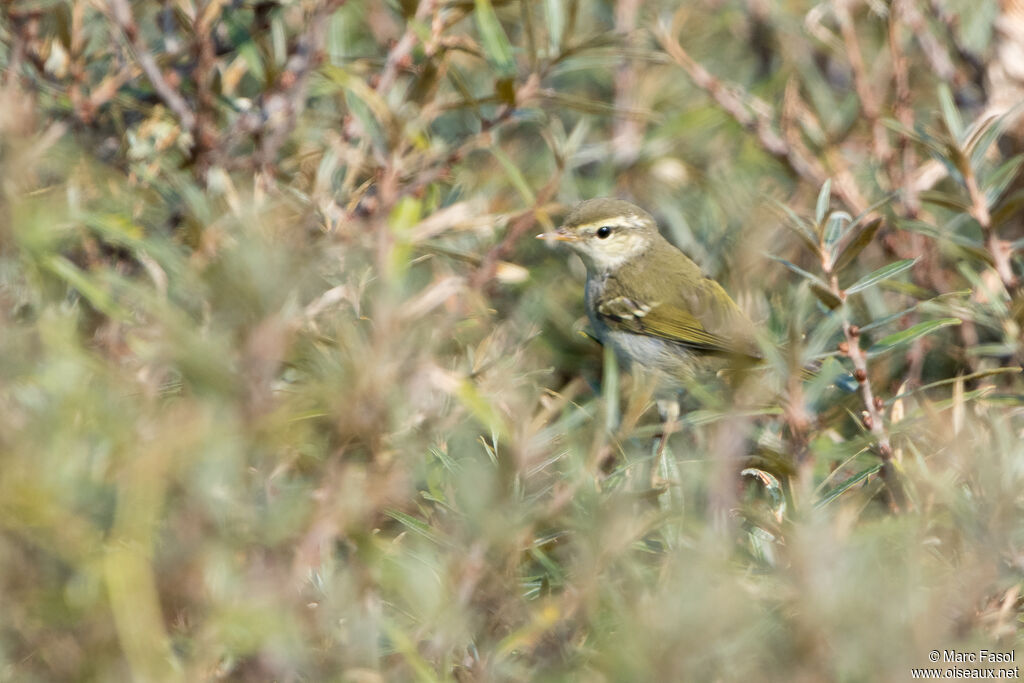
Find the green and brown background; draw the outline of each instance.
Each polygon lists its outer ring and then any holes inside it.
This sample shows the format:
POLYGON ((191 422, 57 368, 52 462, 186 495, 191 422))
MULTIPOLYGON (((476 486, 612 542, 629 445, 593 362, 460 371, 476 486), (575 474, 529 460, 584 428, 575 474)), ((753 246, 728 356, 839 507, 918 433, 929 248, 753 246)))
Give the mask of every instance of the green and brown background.
POLYGON ((1024 548, 1024 418, 1021 178, 1021 3, 944 0, 769 2, 377 1, 19 0, 0 7, 0 680, 476 681, 495 680, 904 680, 936 648, 1020 650, 1024 548), (639 476, 660 426, 653 404, 585 333, 581 263, 536 241, 579 198, 627 198, 656 215, 664 234, 721 284, 759 327, 778 400, 737 412, 716 385, 689 394, 664 493, 641 489, 639 476), (711 523, 707 497, 724 486, 733 492, 728 526, 711 523), (800 369, 816 359, 821 374, 809 379, 800 369), (723 483, 719 462, 736 464, 723 483))

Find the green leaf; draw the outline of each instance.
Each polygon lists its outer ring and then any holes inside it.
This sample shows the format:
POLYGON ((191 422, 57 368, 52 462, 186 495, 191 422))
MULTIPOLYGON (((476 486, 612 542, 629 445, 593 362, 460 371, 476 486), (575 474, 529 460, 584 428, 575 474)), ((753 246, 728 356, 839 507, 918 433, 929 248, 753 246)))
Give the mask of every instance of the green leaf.
POLYGON ((956 106, 950 89, 947 84, 941 83, 938 89, 938 95, 942 112, 943 119, 946 124, 948 131, 958 143, 963 137, 964 127, 962 119, 956 106))
POLYGON ((849 489, 865 480, 870 476, 880 470, 882 465, 878 463, 856 474, 835 487, 826 492, 820 500, 815 503, 815 507, 822 507, 826 505, 837 498, 849 489))
POLYGON ((923 385, 894 396, 886 401, 886 405, 890 405, 895 401, 902 398, 928 391, 928 390, 962 381, 972 381, 986 377, 1002 374, 1020 374, 1024 369, 1020 366, 991 368, 965 375, 959 375, 923 385))
POLYGON ((840 239, 844 232, 844 224, 848 224, 852 219, 850 215, 843 211, 829 211, 827 217, 824 232, 824 240, 827 247, 832 248, 840 239))
POLYGON ((537 202, 534 194, 530 188, 528 183, 518 167, 508 155, 500 147, 494 146, 489 149, 493 155, 499 162, 503 168, 510 182, 515 188, 525 202, 527 206, 532 206, 537 202))
POLYGON ((561 46, 560 42, 565 22, 565 11, 561 0, 546 0, 544 4, 544 12, 547 25, 547 31, 549 38, 550 54, 557 54, 561 52, 561 46))
POLYGON ((906 126, 897 120, 890 118, 883 118, 881 122, 886 127, 900 135, 921 144, 926 144, 924 137, 917 131, 906 126))
POLYGON ((143 231, 141 227, 131 220, 129 216, 123 214, 110 212, 98 212, 85 216, 85 223, 106 241, 111 243, 128 247, 138 246, 143 235, 143 231))
POLYGON ((942 228, 937 227, 921 221, 910 220, 900 222, 900 228, 906 230, 929 236, 937 239, 946 240, 960 246, 974 250, 984 250, 984 245, 982 241, 957 232, 948 224, 942 228))
POLYGON ((801 225, 784 220, 783 224, 795 234, 812 253, 816 256, 820 256, 820 248, 817 239, 801 225))
POLYGON ((775 256, 769 255, 769 257, 783 265, 793 272, 806 279, 814 285, 815 284, 827 290, 829 289, 828 285, 819 277, 803 269, 789 261, 775 256))
POLYGON ((621 416, 619 400, 619 371, 617 358, 611 345, 607 345, 603 347, 604 374, 602 381, 602 395, 604 399, 605 415, 605 428, 612 433, 619 425, 621 416))
POLYGON ((1017 353, 1017 348, 1013 345, 1002 343, 995 343, 993 344, 980 344, 969 348, 966 352, 968 356, 991 357, 1010 357, 1017 353))
POLYGON ((890 192, 861 211, 853 220, 850 227, 856 227, 866 220, 881 207, 891 202, 899 194, 896 192, 890 192))
POLYGON ((826 179, 821 188, 817 197, 815 217, 818 225, 822 226, 827 213, 831 197, 831 179, 826 179))
POLYGON ((558 107, 562 107, 590 114, 612 114, 623 117, 632 118, 648 121, 658 121, 659 117, 651 111, 646 109, 621 107, 605 101, 590 99, 569 93, 552 91, 545 91, 539 94, 544 101, 558 107))
POLYGON ((972 166, 976 167, 980 164, 992 143, 997 139, 1003 128, 1005 116, 992 115, 979 125, 975 131, 970 135, 964 146, 965 153, 969 155, 972 166))
POLYGON ((784 203, 774 199, 770 199, 772 205, 781 212, 795 224, 805 228, 806 230, 810 231, 812 226, 809 222, 801 217, 788 206, 784 203))
POLYGON ((117 319, 123 319, 127 317, 126 311, 114 300, 113 296, 100 285, 88 274, 80 269, 64 256, 52 255, 44 262, 45 268, 63 280, 74 289, 95 308, 110 317, 117 319))
POLYGON ((986 177, 982 183, 986 198, 990 206, 996 202, 1016 176, 1024 159, 1023 155, 1017 155, 1008 160, 986 177))
POLYGON ((361 78, 350 73, 347 69, 334 65, 327 64, 321 67, 318 72, 327 80, 340 86, 345 92, 346 102, 352 111, 366 127, 372 130, 382 127, 388 128, 395 125, 393 116, 386 101, 361 78))
POLYGON ((787 206, 781 202, 772 199, 774 205, 783 215, 782 224, 791 230, 815 256, 820 257, 820 247, 817 239, 813 232, 809 223, 803 219, 787 206))
POLYGON ((1006 316, 1009 312, 1005 298, 1007 294, 1001 283, 998 286, 998 290, 993 290, 989 285, 968 263, 962 261, 956 264, 957 269, 971 284, 975 292, 983 293, 987 303, 986 307, 995 311, 1001 316, 1006 316))
POLYGON ((245 61, 251 76, 258 82, 264 82, 266 78, 266 71, 264 67, 262 54, 261 54, 257 45, 251 40, 246 40, 236 48, 241 59, 245 61))
POLYGON ((919 338, 944 327, 960 325, 962 320, 956 318, 945 318, 919 323, 903 331, 886 336, 867 350, 868 356, 873 356, 890 351, 900 346, 905 345, 919 338))
POLYGON ((803 352, 812 355, 804 360, 806 361, 810 360, 822 353, 827 347, 835 349, 835 338, 837 333, 841 326, 841 316, 830 314, 823 317, 810 334, 805 340, 803 352))
POLYGON ((917 262, 918 258, 912 259, 904 259, 884 266, 864 277, 845 289, 847 294, 851 294, 862 291, 881 281, 888 279, 911 268, 917 262))
POLYGON ((842 304, 842 300, 837 297, 830 289, 812 281, 810 285, 812 292, 821 303, 831 310, 837 308, 842 304))
MULTIPOLYGON (((1024 206, 1024 189, 1014 192, 1000 202, 991 215, 991 224, 993 228, 997 228, 1015 216, 1024 206)), ((1020 248, 1010 245, 1015 250, 1020 248)))
POLYGON ((832 272, 839 272, 853 261, 866 246, 871 242, 881 226, 882 222, 882 218, 876 218, 861 229, 849 242, 841 251, 834 261, 832 272))
POLYGON ((879 328, 902 318, 917 309, 918 304, 915 304, 907 308, 875 320, 870 323, 865 325, 860 328, 863 333, 879 328))
POLYGON ((822 363, 820 369, 816 371, 804 387, 804 397, 808 404, 814 404, 832 387, 837 385, 837 381, 842 377, 850 376, 849 374, 839 361, 834 358, 828 357, 822 363))
POLYGON ((450 542, 438 533, 432 526, 425 522, 396 509, 385 509, 384 514, 389 517, 398 522, 409 530, 419 535, 437 545, 444 546, 451 546, 450 542))
POLYGON ((514 107, 516 102, 516 96, 515 79, 510 76, 497 79, 494 88, 498 101, 510 107, 514 107))
POLYGON ((405 196, 398 201, 389 215, 388 220, 389 227, 397 235, 403 237, 407 235, 413 227, 419 223, 422 215, 422 202, 411 196, 405 196))
POLYGON ((480 108, 479 103, 472 93, 472 90, 465 76, 454 64, 449 64, 447 70, 447 75, 449 80, 462 97, 466 106, 472 109, 478 118, 483 119, 484 115, 480 108))
POLYGON ((967 200, 945 192, 930 190, 919 193, 918 197, 922 201, 949 209, 955 211, 966 212, 970 211, 970 205, 967 200))
POLYGON ((511 46, 491 4, 490 0, 474 0, 475 10, 474 14, 484 50, 490 62, 497 70, 500 76, 507 77, 515 74, 515 66, 511 46))
POLYGON ((467 378, 459 383, 455 393, 460 402, 476 420, 486 427, 493 433, 498 434, 503 441, 508 433, 507 425, 500 411, 480 392, 475 384, 467 378))

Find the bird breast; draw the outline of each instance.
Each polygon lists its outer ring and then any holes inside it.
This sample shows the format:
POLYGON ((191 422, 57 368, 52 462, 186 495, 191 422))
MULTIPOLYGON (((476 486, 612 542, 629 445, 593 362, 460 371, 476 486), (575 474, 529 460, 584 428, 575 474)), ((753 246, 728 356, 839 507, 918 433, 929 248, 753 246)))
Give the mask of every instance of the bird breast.
POLYGON ((665 373, 677 377, 691 374, 697 356, 683 346, 658 337, 610 328, 597 314, 597 302, 603 294, 607 278, 599 274, 589 274, 587 281, 585 294, 588 317, 598 339, 604 344, 612 347, 620 363, 627 370, 635 364, 641 368, 665 373))

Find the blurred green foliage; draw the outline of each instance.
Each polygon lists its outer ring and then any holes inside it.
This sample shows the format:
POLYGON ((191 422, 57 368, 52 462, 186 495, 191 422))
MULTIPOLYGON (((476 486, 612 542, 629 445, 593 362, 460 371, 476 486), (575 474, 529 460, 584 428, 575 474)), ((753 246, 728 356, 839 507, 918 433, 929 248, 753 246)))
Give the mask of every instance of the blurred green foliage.
POLYGON ((18 0, 0 8, 0 680, 903 680, 937 648, 1008 650, 1020 645, 1024 556, 1024 428, 1021 135, 1016 111, 994 108, 1012 84, 997 79, 1012 3, 709 3, 529 1, 85 2, 18 0), (531 239, 574 201, 603 194, 629 198, 656 214, 666 234, 722 283, 761 326, 770 367, 739 410, 714 378, 694 388, 653 489, 651 437, 661 430, 650 398, 583 332, 582 264, 531 239))

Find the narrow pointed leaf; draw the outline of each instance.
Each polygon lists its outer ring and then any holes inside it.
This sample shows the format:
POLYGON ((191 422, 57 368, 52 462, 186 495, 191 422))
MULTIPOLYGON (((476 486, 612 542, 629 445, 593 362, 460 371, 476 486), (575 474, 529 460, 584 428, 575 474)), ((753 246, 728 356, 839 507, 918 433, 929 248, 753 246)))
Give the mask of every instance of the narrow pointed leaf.
MULTIPOLYGON (((1017 190, 998 203, 998 207, 992 212, 991 221, 992 228, 997 228, 1015 216, 1024 205, 1024 190, 1017 190)), ((1010 245, 1015 250, 1021 247, 1010 245)))
POLYGON ((938 92, 943 118, 949 131, 956 141, 960 141, 963 135, 964 127, 962 119, 953 99, 951 91, 947 84, 941 84, 938 92))
POLYGON ((490 149, 491 152, 501 165, 510 182, 520 195, 527 206, 532 206, 537 202, 534 194, 530 188, 529 184, 518 167, 510 157, 500 148, 495 146, 490 149))
POLYGON ((433 527, 427 523, 408 514, 396 509, 387 509, 383 511, 385 515, 396 521, 410 531, 422 537, 439 546, 447 546, 451 543, 433 527))
POLYGON ((947 240, 957 245, 971 249, 984 249, 983 242, 974 238, 955 232, 948 224, 942 228, 937 227, 921 221, 909 220, 911 221, 901 221, 900 228, 906 230, 929 236, 938 239, 947 240))
POLYGON ((544 3, 544 12, 547 25, 547 31, 549 38, 549 48, 551 54, 559 54, 561 51, 561 39, 565 22, 565 14, 563 3, 558 0, 546 0, 544 3))
POLYGON ((853 261, 866 246, 871 242, 881 226, 882 222, 882 218, 877 218, 866 225, 857 233, 841 251, 834 262, 833 268, 833 272, 839 272, 853 261))
POLYGON ((925 321, 900 332, 885 337, 867 350, 868 355, 873 356, 881 354, 907 344, 936 330, 949 326, 961 325, 961 320, 957 318, 945 318, 941 319, 925 321))
POLYGON ((826 492, 819 501, 815 503, 815 507, 819 508, 825 506, 856 485, 866 480, 867 478, 881 469, 881 464, 879 463, 868 468, 847 479, 835 487, 826 492))
POLYGON ((789 221, 783 221, 783 224, 795 234, 812 253, 819 257, 820 254, 820 248, 817 240, 813 234, 800 224, 789 221))
POLYGON ((831 197, 831 179, 827 179, 823 184, 817 198, 815 218, 819 226, 822 225, 826 217, 831 197))
POLYGON ((909 269, 919 260, 915 258, 913 259, 906 259, 889 264, 877 270, 862 278, 846 289, 847 294, 852 294, 866 289, 879 282, 890 278, 909 269))
POLYGON ((1003 129, 1005 116, 997 116, 993 115, 980 124, 964 145, 964 152, 969 155, 972 165, 976 167, 980 164, 991 145, 996 140, 1003 129))
POLYGON ((1021 165, 1024 160, 1024 156, 1017 155, 1004 163, 984 179, 984 190, 990 207, 995 201, 996 202, 1017 175, 1021 165))
POLYGON ((1007 367, 1002 367, 992 368, 965 375, 956 376, 933 382, 902 392, 885 402, 890 404, 902 398, 925 392, 938 387, 960 382, 969 381, 1000 374, 1020 374, 1024 369, 1020 366, 1011 366, 1007 367))
POLYGON ((842 300, 837 297, 831 290, 817 283, 812 282, 810 286, 813 293, 819 301, 831 310, 837 308, 842 304, 842 300))
POLYGON ((841 238, 844 232, 846 226, 852 219, 848 213, 841 211, 833 211, 828 213, 826 220, 824 232, 824 240, 827 248, 831 249, 841 238))
POLYGON ((513 75, 515 71, 515 66, 512 54, 512 49, 504 30, 501 26, 490 0, 475 0, 475 10, 474 15, 481 38, 484 50, 489 60, 495 67, 501 76, 507 77, 513 75))
POLYGON ((897 197, 898 192, 890 192, 866 208, 854 218, 851 224, 851 228, 859 225, 866 220, 880 208, 890 202, 897 197))
POLYGON ((887 128, 909 139, 919 143, 924 144, 925 140, 919 132, 906 126, 897 120, 890 118, 883 118, 881 122, 887 128))
POLYGON ((811 224, 806 220, 802 218, 784 203, 776 200, 771 200, 774 207, 780 210, 793 224, 798 226, 810 233, 812 228, 811 224))
POLYGON ((923 191, 918 196, 922 201, 956 211, 966 212, 970 210, 970 205, 966 200, 955 196, 945 192, 937 191, 923 191))
POLYGON ((810 281, 810 282, 828 290, 828 285, 819 277, 803 269, 789 261, 775 256, 771 256, 769 257, 783 265, 793 272, 810 281))

